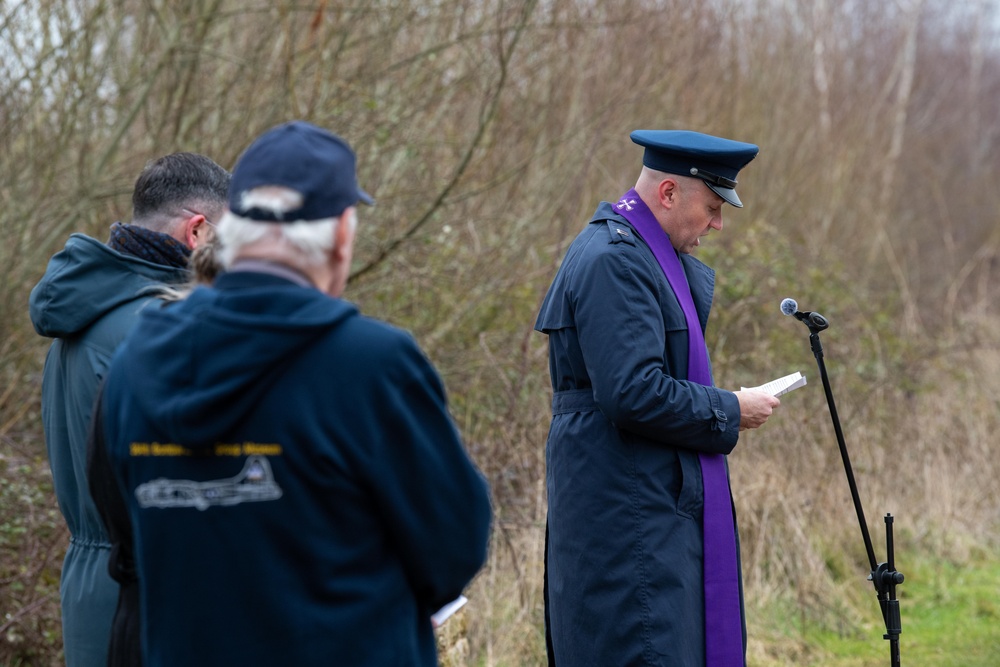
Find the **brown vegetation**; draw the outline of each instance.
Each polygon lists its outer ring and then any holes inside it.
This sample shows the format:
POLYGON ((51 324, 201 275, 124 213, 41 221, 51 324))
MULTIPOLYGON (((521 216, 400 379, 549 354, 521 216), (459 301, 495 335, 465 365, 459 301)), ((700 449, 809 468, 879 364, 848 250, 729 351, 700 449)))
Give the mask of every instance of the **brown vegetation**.
MULTIPOLYGON (((639 0, 72 0, 2 1, 0 8, 0 587, 0 664, 57 664, 59 650, 58 571, 66 536, 51 493, 39 414, 40 371, 47 345, 27 323, 26 296, 50 257, 74 230, 104 238, 111 221, 127 218, 131 183, 146 160, 171 151, 193 149, 229 166, 254 135, 279 121, 304 117, 346 136, 358 150, 362 184, 378 198, 378 207, 362 212, 355 276, 347 294, 368 313, 412 330, 441 370, 467 446, 492 483, 497 519, 489 562, 475 583, 465 615, 469 664, 541 664, 541 544, 545 513, 544 452, 549 400, 545 338, 531 331, 537 307, 567 244, 602 198, 614 198, 635 181, 640 153, 627 134, 636 128, 690 128, 760 144, 762 154, 741 176, 742 211, 729 210, 726 231, 710 238, 700 255, 720 272, 709 339, 720 386, 755 384, 796 369, 807 373, 811 385, 786 397, 780 413, 763 430, 744 435, 731 463, 742 530, 749 605, 787 599, 808 622, 852 630, 878 621, 864 577, 867 565, 805 329, 777 311, 783 296, 824 313, 834 324, 824 337, 830 374, 878 553, 883 511, 896 514, 897 550, 923 549, 957 558, 1000 544, 1000 470, 989 444, 1000 426, 1000 353, 997 343, 1000 218, 1000 51, 997 8, 990 3, 729 1, 639 0)), ((780 660, 811 655, 804 645, 775 651, 750 623, 752 658, 780 660)))

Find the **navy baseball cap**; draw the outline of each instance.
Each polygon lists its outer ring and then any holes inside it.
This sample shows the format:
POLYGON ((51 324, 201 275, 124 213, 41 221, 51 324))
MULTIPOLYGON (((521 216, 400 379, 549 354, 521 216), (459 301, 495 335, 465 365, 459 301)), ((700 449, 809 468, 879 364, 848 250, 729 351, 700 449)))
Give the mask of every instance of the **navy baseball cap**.
POLYGON ((375 203, 372 197, 357 185, 356 158, 348 143, 336 135, 308 122, 293 121, 275 127, 260 135, 243 153, 234 167, 229 190, 229 208, 235 215, 259 221, 282 222, 319 220, 339 216, 349 207, 360 201, 371 206, 375 203), (278 186, 292 189, 302 197, 301 206, 292 210, 277 212, 255 206, 244 197, 249 191, 266 186, 278 186))
POLYGON ((698 178, 704 181, 709 188, 733 206, 740 208, 744 206, 735 191, 737 173, 758 155, 759 149, 756 145, 685 130, 635 130, 630 135, 632 141, 644 147, 643 165, 658 171, 698 178))

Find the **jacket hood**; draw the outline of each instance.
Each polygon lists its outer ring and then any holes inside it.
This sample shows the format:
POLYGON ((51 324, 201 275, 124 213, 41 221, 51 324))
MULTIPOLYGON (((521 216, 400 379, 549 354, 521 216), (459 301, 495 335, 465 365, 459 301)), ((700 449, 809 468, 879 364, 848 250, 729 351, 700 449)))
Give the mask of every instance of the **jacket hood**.
POLYGON ((82 234, 72 234, 63 249, 52 257, 42 278, 32 290, 29 299, 29 311, 31 320, 37 333, 47 337, 68 337, 79 333, 112 309, 143 296, 148 296, 164 284, 182 283, 187 277, 187 270, 157 264, 119 253, 97 240, 82 234))
POLYGON ((198 288, 182 301, 145 311, 122 347, 115 364, 118 378, 124 375, 128 390, 159 436, 170 438, 170 442, 194 449, 210 447, 236 427, 292 359, 319 337, 359 313, 354 305, 274 276, 245 272, 222 275, 213 288, 198 288))

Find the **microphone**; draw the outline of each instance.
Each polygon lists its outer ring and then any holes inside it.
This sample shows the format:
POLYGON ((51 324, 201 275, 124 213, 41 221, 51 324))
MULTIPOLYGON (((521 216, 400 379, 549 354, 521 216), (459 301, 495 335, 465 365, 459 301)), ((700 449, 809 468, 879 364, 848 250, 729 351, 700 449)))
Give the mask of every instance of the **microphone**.
POLYGON ((789 316, 793 316, 807 325, 811 331, 816 332, 824 330, 829 327, 829 323, 827 319, 819 313, 810 311, 802 312, 798 311, 798 304, 794 299, 788 298, 784 298, 780 305, 781 312, 785 315, 789 316))

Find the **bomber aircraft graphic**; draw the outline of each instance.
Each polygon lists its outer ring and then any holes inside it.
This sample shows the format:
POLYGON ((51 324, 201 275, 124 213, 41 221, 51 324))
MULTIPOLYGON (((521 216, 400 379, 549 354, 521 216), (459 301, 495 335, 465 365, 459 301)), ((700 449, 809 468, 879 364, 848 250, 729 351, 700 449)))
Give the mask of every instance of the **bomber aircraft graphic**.
POLYGON ((178 508, 183 507, 194 507, 203 511, 212 506, 230 506, 242 503, 275 500, 281 497, 282 491, 275 481, 268 459, 262 456, 251 456, 247 460, 241 472, 232 478, 200 482, 159 478, 139 485, 134 492, 140 507, 178 508))

